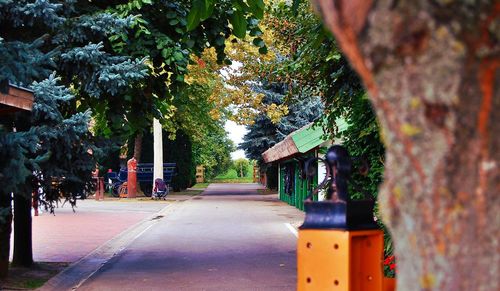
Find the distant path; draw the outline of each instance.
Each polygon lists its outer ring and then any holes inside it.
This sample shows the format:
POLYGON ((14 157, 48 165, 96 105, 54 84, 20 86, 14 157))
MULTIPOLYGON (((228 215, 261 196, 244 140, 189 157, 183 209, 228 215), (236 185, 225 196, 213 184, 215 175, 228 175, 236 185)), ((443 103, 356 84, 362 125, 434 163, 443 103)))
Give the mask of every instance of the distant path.
POLYGON ((295 290, 296 278, 296 238, 285 223, 302 218, 302 213, 278 201, 276 195, 260 195, 256 190, 261 187, 256 184, 211 184, 202 195, 178 204, 172 211, 147 230, 122 252, 107 263, 77 290, 295 290))

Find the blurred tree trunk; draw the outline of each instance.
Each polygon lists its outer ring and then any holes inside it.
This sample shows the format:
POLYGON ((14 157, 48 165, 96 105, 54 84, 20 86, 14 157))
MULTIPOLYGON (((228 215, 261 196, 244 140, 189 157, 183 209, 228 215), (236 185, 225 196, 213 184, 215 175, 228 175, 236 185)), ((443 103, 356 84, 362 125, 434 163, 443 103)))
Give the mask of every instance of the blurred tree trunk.
POLYGON ((0 193, 0 211, 7 211, 6 215, 2 215, 0 219, 0 278, 5 278, 8 274, 9 261, 10 245, 10 240, 12 219, 11 200, 10 195, 4 193, 0 193))
POLYGON ((399 290, 500 290, 499 276, 500 270, 500 152, 500 1, 486 1, 342 0, 313 0, 326 25, 334 34, 341 48, 363 80, 379 118, 387 151, 385 178, 379 196, 382 213, 395 241, 399 290))
POLYGON ((138 133, 135 138, 134 145, 134 152, 133 156, 137 161, 137 163, 139 163, 141 158, 142 150, 142 145, 143 135, 142 133, 138 133))
POLYGON ((33 263, 32 240, 32 227, 31 204, 31 200, 29 196, 17 194, 14 197, 14 238, 13 259, 12 264, 13 266, 30 267, 33 263))

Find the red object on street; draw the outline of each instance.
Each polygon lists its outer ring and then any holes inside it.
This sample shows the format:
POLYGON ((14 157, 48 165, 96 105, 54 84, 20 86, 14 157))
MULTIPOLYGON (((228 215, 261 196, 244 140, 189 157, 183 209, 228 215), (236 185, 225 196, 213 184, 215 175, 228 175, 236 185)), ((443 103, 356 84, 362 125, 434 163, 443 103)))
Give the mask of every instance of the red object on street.
POLYGON ((136 197, 137 189, 137 161, 133 156, 127 163, 127 169, 128 173, 127 180, 127 197, 130 198, 134 198, 136 197))
POLYGON ((96 185, 95 200, 104 200, 104 178, 102 177, 96 177, 93 179, 96 179, 96 185))

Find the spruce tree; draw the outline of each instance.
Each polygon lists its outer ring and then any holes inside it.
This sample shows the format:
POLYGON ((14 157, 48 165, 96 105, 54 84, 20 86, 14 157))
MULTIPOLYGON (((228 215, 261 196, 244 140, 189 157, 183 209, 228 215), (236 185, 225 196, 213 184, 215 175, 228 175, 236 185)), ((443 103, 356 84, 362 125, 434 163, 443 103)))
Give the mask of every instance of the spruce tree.
POLYGON ((247 126, 248 133, 243 137, 243 141, 238 147, 244 150, 247 157, 257 161, 261 167, 263 162, 261 154, 282 140, 289 134, 314 121, 320 116, 323 111, 323 106, 319 98, 314 96, 294 96, 293 103, 287 100, 287 91, 284 85, 278 83, 264 84, 260 86, 255 86, 254 91, 265 94, 263 101, 264 104, 275 104, 280 105, 287 102, 289 110, 288 114, 282 117, 278 123, 273 123, 271 119, 264 113, 257 115, 253 124, 247 126))
POLYGON ((4 185, 0 199, 0 277, 4 277, 7 273, 10 244, 10 222, 12 218, 11 201, 13 195, 15 202, 15 216, 14 264, 28 266, 32 264, 31 235, 31 193, 39 188, 43 190, 43 201, 50 210, 63 194, 73 205, 76 196, 89 187, 91 169, 95 168, 95 161, 89 152, 99 153, 99 149, 92 145, 91 137, 88 131, 90 112, 77 104, 84 104, 90 98, 98 99, 121 94, 135 81, 142 79, 145 75, 144 60, 135 60, 106 51, 103 44, 109 33, 115 33, 129 24, 130 19, 122 19, 96 9, 87 9, 75 1, 20 1, 0 0, 0 90, 6 91, 9 83, 30 87, 35 93, 35 101, 31 117, 24 115, 13 116, 5 125, 15 122, 19 132, 11 132, 11 128, 5 127, 0 131, 0 156, 4 156, 0 163, 0 179, 4 185), (75 102, 74 93, 78 94, 80 103, 75 102), (72 86, 72 91, 59 83, 72 86), (58 79, 53 71, 64 77, 58 79))

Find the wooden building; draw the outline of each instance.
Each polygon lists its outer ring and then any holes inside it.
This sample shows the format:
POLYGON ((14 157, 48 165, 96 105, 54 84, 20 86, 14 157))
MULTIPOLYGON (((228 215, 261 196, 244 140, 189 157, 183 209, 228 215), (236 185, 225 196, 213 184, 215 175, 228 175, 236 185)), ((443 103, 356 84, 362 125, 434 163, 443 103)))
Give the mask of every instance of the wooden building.
POLYGON ((34 100, 34 96, 32 91, 28 89, 12 85, 9 85, 7 92, 0 92, 0 115, 3 115, 7 113, 11 113, 19 111, 31 111, 33 104, 34 100))
MULTIPOLYGON (((324 173, 315 165, 315 175, 311 178, 307 178, 304 172, 305 162, 312 157, 316 157, 323 154, 331 143, 323 138, 324 133, 320 126, 313 126, 312 123, 290 134, 283 140, 262 154, 263 158, 266 163, 278 163, 278 181, 279 199, 302 210, 304 209, 303 202, 312 189, 317 186, 319 179, 324 179, 324 173)), ((318 201, 319 197, 316 195, 313 199, 318 201)))
MULTIPOLYGON (((329 146, 332 145, 333 141, 324 139, 324 132, 321 126, 315 126, 311 123, 302 128, 291 133, 283 140, 262 154, 263 158, 266 163, 274 163, 278 164, 278 181, 279 199, 302 210, 304 209, 304 200, 319 183, 324 180, 326 173, 325 166, 321 163, 314 165, 314 176, 311 178, 307 178, 304 171, 306 161, 312 157, 324 157, 329 146)), ((348 125, 344 120, 338 119, 337 124, 339 131, 345 130, 348 125)), ((321 192, 313 197, 314 201, 323 200, 325 193, 321 192)))

